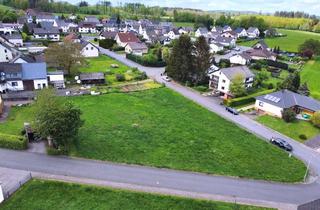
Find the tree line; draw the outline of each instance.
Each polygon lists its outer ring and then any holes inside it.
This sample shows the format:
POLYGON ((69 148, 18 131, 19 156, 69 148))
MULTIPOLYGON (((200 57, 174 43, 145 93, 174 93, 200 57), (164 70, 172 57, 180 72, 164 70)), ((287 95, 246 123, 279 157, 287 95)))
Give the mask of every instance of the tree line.
POLYGON ((274 14, 274 16, 282 17, 295 18, 302 18, 313 19, 317 19, 317 16, 315 15, 311 15, 307 13, 299 11, 276 11, 274 14))

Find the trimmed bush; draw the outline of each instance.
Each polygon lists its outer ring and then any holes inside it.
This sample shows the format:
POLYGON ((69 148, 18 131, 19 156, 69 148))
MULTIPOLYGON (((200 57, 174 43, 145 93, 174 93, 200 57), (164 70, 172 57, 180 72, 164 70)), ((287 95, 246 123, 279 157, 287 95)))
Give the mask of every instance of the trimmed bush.
POLYGON ((287 70, 289 67, 289 65, 285 63, 277 61, 269 60, 267 60, 267 64, 270 66, 283 69, 287 70))
POLYGON ((282 118, 285 122, 289 123, 295 121, 296 119, 296 113, 291 109, 284 109, 282 113, 282 118))
POLYGON ((115 45, 116 41, 112 39, 105 39, 103 40, 99 40, 99 46, 106 49, 113 49, 111 48, 115 45))
POLYGON ((122 82, 120 81, 125 81, 125 76, 122 74, 116 74, 115 76, 117 81, 122 82))
POLYGON ((22 136, 18 136, 5 134, 0 134, 0 147, 10 149, 19 150, 23 150, 27 149, 28 143, 26 138, 22 136))
POLYGON ((249 104, 254 103, 256 99, 255 98, 255 97, 266 94, 270 93, 274 91, 272 88, 271 90, 267 90, 246 96, 232 99, 223 101, 225 102, 223 103, 228 106, 233 107, 241 106, 249 104))
POLYGON ((307 140, 307 136, 304 134, 300 134, 299 137, 301 140, 307 140))

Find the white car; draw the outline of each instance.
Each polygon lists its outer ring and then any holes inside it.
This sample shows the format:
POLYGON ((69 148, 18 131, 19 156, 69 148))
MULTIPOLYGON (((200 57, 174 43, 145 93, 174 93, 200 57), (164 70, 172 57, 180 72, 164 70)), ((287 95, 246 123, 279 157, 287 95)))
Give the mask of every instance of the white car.
POLYGON ((167 82, 170 82, 172 80, 167 76, 162 76, 162 79, 167 82))

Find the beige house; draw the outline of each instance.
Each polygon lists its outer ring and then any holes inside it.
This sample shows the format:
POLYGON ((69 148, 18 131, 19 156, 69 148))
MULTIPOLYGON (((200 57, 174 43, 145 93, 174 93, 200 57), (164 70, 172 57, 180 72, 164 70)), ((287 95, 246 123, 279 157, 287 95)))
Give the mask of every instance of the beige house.
POLYGON ((144 54, 148 53, 148 47, 143 43, 135 42, 132 42, 128 43, 125 47, 125 52, 128 54, 133 54, 142 56, 144 54))

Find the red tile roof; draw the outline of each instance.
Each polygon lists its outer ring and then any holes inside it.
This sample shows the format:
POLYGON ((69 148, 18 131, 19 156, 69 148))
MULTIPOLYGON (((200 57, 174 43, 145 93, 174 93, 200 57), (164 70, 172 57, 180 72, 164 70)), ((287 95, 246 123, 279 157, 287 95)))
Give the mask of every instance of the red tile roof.
POLYGON ((119 37, 120 41, 124 43, 133 42, 139 42, 140 40, 132 33, 118 33, 117 36, 119 37))

